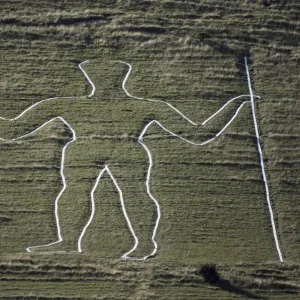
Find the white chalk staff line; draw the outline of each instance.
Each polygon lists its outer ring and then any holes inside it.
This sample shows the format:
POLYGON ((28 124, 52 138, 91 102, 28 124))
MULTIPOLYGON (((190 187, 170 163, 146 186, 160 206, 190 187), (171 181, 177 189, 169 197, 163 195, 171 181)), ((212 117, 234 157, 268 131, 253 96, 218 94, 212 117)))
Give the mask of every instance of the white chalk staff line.
POLYGON ((260 138, 257 121, 256 116, 254 100, 253 92, 251 82, 249 70, 247 62, 247 57, 244 58, 249 90, 251 97, 251 102, 252 114, 255 130, 257 145, 260 161, 262 174, 265 188, 267 204, 268 206, 271 222, 273 234, 276 246, 276 247, 280 262, 283 262, 283 257, 278 238, 277 230, 276 228, 272 206, 270 198, 269 188, 267 180, 267 176, 266 176, 262 150, 261 145, 260 138))
MULTIPOLYGON (((235 119, 239 112, 247 101, 244 101, 239 107, 234 115, 226 125, 217 133, 215 137, 204 142, 200 143, 194 143, 170 131, 159 122, 157 120, 153 120, 146 125, 139 137, 138 141, 144 148, 148 155, 149 161, 149 165, 147 173, 146 184, 147 192, 148 194, 155 204, 157 209, 157 217, 154 229, 152 235, 152 241, 154 245, 154 250, 148 255, 140 259, 132 258, 128 255, 131 253, 138 247, 139 242, 126 211, 124 200, 122 192, 108 166, 107 164, 97 177, 94 187, 91 192, 91 199, 92 209, 90 217, 81 234, 78 240, 78 252, 82 252, 82 240, 87 230, 93 219, 95 212, 95 204, 94 193, 105 171, 109 174, 115 185, 119 193, 123 213, 125 217, 127 224, 134 239, 134 245, 132 249, 126 253, 122 255, 122 259, 146 260, 157 252, 158 246, 155 239, 161 216, 160 206, 156 198, 151 194, 150 185, 150 181, 151 171, 153 164, 152 156, 150 151, 143 141, 143 137, 150 126, 155 123, 173 136, 180 138, 180 139, 193 145, 200 146, 207 144, 215 139, 224 132, 224 131, 231 123, 235 119)), ((63 184, 63 188, 55 199, 55 216, 57 228, 58 241, 40 246, 27 247, 26 249, 29 253, 32 250, 37 248, 50 246, 62 242, 63 238, 61 232, 58 210, 59 200, 67 186, 66 179, 64 173, 65 157, 65 153, 68 146, 77 139, 75 131, 66 120, 59 116, 44 123, 44 124, 28 134, 9 140, 13 141, 30 136, 54 120, 59 118, 71 131, 73 136, 71 141, 70 141, 63 147, 60 172, 63 184)), ((141 100, 163 103, 167 105, 189 122, 194 125, 204 125, 219 113, 231 102, 237 99, 244 97, 260 98, 259 96, 247 95, 241 95, 230 100, 223 105, 220 109, 201 124, 195 123, 174 107, 167 102, 159 100, 148 99, 136 97, 128 93, 125 85, 132 68, 130 64, 120 61, 120 62, 129 66, 129 70, 126 75, 122 83, 122 88, 129 97, 141 100)), ((39 101, 25 110, 19 115, 12 119, 0 118, 4 120, 14 121, 18 119, 31 109, 43 102, 55 99, 78 98, 84 98, 85 96, 79 97, 55 97, 39 101)), ((85 61, 78 65, 84 75, 92 87, 92 93, 87 97, 92 97, 95 92, 95 86, 87 74, 81 66, 89 61, 85 61)), ((0 140, 7 141, 5 139, 0 140)))

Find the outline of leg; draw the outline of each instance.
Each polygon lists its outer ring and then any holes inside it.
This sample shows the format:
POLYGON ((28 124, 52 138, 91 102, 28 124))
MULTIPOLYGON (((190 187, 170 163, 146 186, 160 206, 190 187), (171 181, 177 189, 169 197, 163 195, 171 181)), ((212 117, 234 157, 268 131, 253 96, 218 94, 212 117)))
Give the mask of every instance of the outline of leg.
MULTIPOLYGON (((107 172, 114 184, 119 194, 122 210, 122 211, 127 223, 127 225, 134 239, 134 244, 132 248, 127 252, 121 256, 121 259, 128 260, 135 260, 140 261, 145 260, 154 255, 157 251, 158 246, 155 240, 155 236, 157 231, 158 226, 160 217, 160 209, 158 209, 158 216, 155 227, 153 231, 152 237, 152 241, 154 245, 154 250, 150 254, 145 256, 142 258, 132 258, 128 255, 134 251, 135 251, 139 244, 139 240, 133 228, 132 224, 128 215, 126 209, 123 193, 121 189, 107 164, 105 168, 101 170, 98 176, 91 192, 91 196, 92 210, 89 220, 83 229, 78 240, 78 252, 82 254, 82 241, 86 232, 86 231, 92 222, 94 217, 95 211, 95 201, 94 194, 104 173, 107 172)), ((150 174, 152 166, 152 163, 149 162, 149 166, 147 174, 147 179, 146 183, 147 189, 147 193, 150 197, 155 203, 157 208, 159 208, 159 205, 157 201, 154 197, 150 192, 149 188, 149 184, 150 174)))
POLYGON ((90 195, 91 195, 90 200, 91 200, 92 210, 90 217, 87 223, 84 227, 79 237, 77 245, 78 245, 78 252, 82 254, 82 241, 86 232, 87 228, 89 227, 93 220, 95 213, 95 199, 94 194, 104 173, 107 172, 110 176, 113 182, 117 189, 120 196, 121 206, 122 204, 122 210, 127 222, 129 228, 134 238, 135 242, 134 248, 135 247, 136 248, 138 244, 138 239, 132 227, 130 220, 127 215, 124 202, 123 194, 115 179, 112 174, 107 165, 105 165, 105 166, 100 172, 97 178, 90 195))
MULTIPOLYGON (((28 247, 27 246, 26 251, 30 253, 32 252, 31 250, 44 247, 50 246, 61 243, 63 240, 63 238, 61 234, 61 230, 59 216, 58 211, 59 205, 59 201, 65 190, 66 190, 67 186, 66 178, 64 173, 65 163, 65 152, 69 145, 77 140, 76 133, 72 127, 70 125, 65 119, 61 117, 58 117, 54 119, 59 119, 71 130, 72 134, 72 140, 67 143, 66 144, 63 148, 62 153, 60 172, 63 185, 63 187, 59 193, 55 200, 55 217, 57 229, 57 232, 58 240, 54 242, 47 244, 28 247)), ((44 124, 33 132, 29 134, 31 134, 35 132, 40 129, 47 124, 52 121, 52 120, 44 124)), ((58 251, 61 252, 66 252, 64 251, 58 251)), ((46 253, 52 253, 50 252, 45 252, 46 253)), ((39 253, 43 253, 43 252, 39 252, 39 253)))

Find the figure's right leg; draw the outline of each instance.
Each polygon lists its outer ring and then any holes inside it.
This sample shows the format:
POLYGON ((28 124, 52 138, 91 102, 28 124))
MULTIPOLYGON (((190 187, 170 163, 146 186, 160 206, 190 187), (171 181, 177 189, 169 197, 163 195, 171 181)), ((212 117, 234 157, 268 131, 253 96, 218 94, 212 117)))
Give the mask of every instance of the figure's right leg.
POLYGON ((147 258, 156 254, 158 246, 156 240, 156 236, 160 219, 160 207, 156 198, 151 192, 150 185, 147 178, 149 174, 149 165, 137 163, 128 165, 119 163, 114 165, 115 164, 108 165, 108 172, 119 192, 123 213, 130 231, 133 238, 133 243, 132 248, 122 255, 123 259, 145 260, 147 258))
POLYGON ((45 236, 43 240, 37 241, 36 245, 31 245, 27 249, 28 252, 37 252, 42 253, 78 251, 78 239, 84 227, 90 218, 91 214, 91 191, 101 170, 102 166, 97 167, 94 163, 90 161, 87 153, 83 151, 78 151, 82 154, 79 159, 71 155, 69 156, 72 161, 72 165, 67 162, 64 167, 64 174, 66 185, 58 195, 53 204, 54 215, 53 218, 53 233, 52 238, 45 236))

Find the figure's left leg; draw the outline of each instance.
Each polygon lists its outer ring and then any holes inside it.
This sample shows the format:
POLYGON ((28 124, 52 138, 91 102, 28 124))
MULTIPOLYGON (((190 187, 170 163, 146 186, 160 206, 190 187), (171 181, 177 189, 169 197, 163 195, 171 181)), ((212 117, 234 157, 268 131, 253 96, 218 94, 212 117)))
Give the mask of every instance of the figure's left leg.
POLYGON ((127 222, 128 227, 133 237, 133 247, 121 256, 125 259, 145 259, 149 256, 155 255, 158 247, 156 240, 156 236, 158 228, 160 216, 160 208, 157 200, 151 192, 150 181, 148 177, 148 164, 143 164, 139 165, 135 163, 134 164, 128 165, 119 164, 115 165, 114 164, 108 165, 108 170, 119 192, 124 216, 127 222))

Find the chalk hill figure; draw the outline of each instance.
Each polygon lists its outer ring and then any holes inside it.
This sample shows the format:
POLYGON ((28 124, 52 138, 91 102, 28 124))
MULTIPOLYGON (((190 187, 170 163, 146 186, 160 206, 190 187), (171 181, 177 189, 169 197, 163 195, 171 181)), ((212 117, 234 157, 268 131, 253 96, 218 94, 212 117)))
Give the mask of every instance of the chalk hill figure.
POLYGON ((143 138, 150 126, 155 125, 190 144, 198 146, 206 145, 222 134, 246 103, 250 103, 250 95, 241 95, 229 100, 215 113, 202 123, 192 121, 169 103, 157 100, 149 100, 132 96, 126 89, 125 85, 132 67, 127 63, 121 62, 107 62, 100 66, 102 71, 109 70, 109 85, 100 82, 95 95, 95 86, 83 68, 84 62, 79 67, 92 87, 92 91, 89 96, 71 97, 57 97, 40 101, 30 107, 13 119, 0 118, 0 136, 2 141, 12 141, 30 136, 52 121, 57 120, 61 121, 72 133, 72 139, 63 147, 60 173, 62 178, 63 187, 55 200, 55 215, 58 239, 48 244, 28 247, 26 251, 48 253, 53 252, 82 251, 85 233, 92 221, 95 211, 94 193, 101 181, 102 176, 106 173, 110 176, 119 193, 124 216, 134 240, 134 246, 121 257, 125 259, 146 259, 157 252, 158 246, 155 239, 159 224, 161 214, 159 202, 151 191, 150 178, 153 162, 150 150, 144 142, 143 138), (206 122, 213 122, 217 119, 224 121, 224 125, 214 137, 206 140, 201 140, 202 134, 206 132, 206 122), (74 166, 80 166, 80 171, 74 172, 74 166), (189 135, 189 139, 182 137, 182 133, 189 135))

